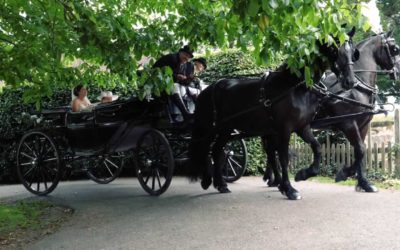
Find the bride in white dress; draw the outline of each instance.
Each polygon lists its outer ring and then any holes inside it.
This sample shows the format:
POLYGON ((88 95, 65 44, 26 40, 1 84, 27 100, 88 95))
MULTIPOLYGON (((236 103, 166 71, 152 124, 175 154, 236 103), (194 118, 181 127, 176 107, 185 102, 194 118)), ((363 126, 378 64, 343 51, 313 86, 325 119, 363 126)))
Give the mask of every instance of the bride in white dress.
POLYGON ((89 100, 87 97, 87 89, 82 85, 78 85, 73 89, 72 96, 72 103, 71 101, 72 110, 73 112, 86 111, 90 111, 94 106, 89 100))

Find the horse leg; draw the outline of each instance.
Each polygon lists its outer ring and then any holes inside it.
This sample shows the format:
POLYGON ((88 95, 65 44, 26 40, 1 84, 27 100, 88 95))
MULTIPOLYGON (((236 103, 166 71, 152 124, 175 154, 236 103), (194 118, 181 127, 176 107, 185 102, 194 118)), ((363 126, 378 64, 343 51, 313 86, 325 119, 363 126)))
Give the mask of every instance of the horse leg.
POLYGON ((266 169, 264 173, 263 180, 266 181, 268 180, 267 184, 269 187, 273 187, 278 186, 282 179, 279 171, 276 159, 276 157, 275 153, 277 148, 276 145, 276 139, 271 136, 264 136, 263 138, 262 136, 263 147, 267 155, 267 165, 266 169))
POLYGON ((319 142, 317 141, 312 133, 310 126, 306 126, 306 127, 297 133, 306 143, 310 144, 311 147, 313 152, 313 161, 310 167, 302 169, 298 171, 295 177, 295 181, 301 181, 306 180, 311 177, 317 176, 320 172, 321 150, 321 146, 319 142))
POLYGON ((350 176, 357 174, 357 178, 358 182, 356 188, 357 191, 373 192, 377 192, 378 190, 373 184, 369 183, 365 175, 364 166, 363 160, 365 155, 365 147, 363 143, 365 137, 368 129, 367 126, 363 126, 360 130, 355 120, 351 129, 343 131, 345 133, 346 137, 354 148, 354 152, 355 160, 351 167, 343 167, 336 175, 335 181, 341 181, 345 180, 350 176))
POLYGON ((230 137, 231 131, 228 131, 228 133, 219 134, 214 145, 213 146, 212 151, 212 155, 214 163, 214 172, 213 177, 214 187, 221 193, 227 193, 232 192, 228 189, 227 184, 223 178, 223 176, 222 167, 225 162, 226 157, 225 154, 224 147, 228 141, 230 137))
POLYGON ((297 190, 292 187, 290 182, 289 179, 288 171, 289 147, 290 134, 284 138, 282 137, 279 145, 278 146, 279 161, 280 161, 282 172, 282 178, 281 183, 279 186, 279 190, 280 190, 282 194, 286 195, 290 200, 297 200, 301 199, 301 196, 297 190))
POLYGON ((347 178, 355 175, 356 173, 357 166, 362 166, 363 164, 363 160, 365 152, 365 148, 359 131, 357 123, 354 120, 349 128, 348 126, 346 129, 342 129, 342 133, 343 132, 353 148, 354 148, 354 157, 355 159, 353 163, 349 168, 345 166, 338 171, 336 175, 335 180, 336 182, 343 181, 347 180, 347 178))
MULTIPOLYGON (((357 165, 356 167, 357 178, 358 182, 356 186, 356 191, 374 192, 378 192, 378 188, 367 180, 365 172, 363 161, 361 161, 361 165, 357 165)), ((360 132, 361 137, 362 141, 364 141, 368 130, 368 123, 369 122, 365 123, 363 127, 361 127, 360 132)))
POLYGON ((211 144, 215 135, 207 132, 200 129, 195 128, 193 130, 191 143, 189 145, 189 151, 188 153, 190 161, 190 166, 192 170, 190 174, 192 180, 197 180, 198 176, 201 176, 201 185, 204 190, 208 189, 212 182, 212 179, 210 169, 211 164, 210 163, 209 153, 211 144))

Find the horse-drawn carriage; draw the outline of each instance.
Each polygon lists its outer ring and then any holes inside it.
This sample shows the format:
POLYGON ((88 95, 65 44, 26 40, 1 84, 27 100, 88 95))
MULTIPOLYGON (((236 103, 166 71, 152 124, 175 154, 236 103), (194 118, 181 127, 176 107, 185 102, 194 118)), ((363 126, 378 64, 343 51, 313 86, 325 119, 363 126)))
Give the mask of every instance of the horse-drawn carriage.
MULTIPOLYGON (((125 165, 135 165, 138 180, 145 191, 152 195, 160 195, 168 189, 174 172, 175 164, 180 165, 187 160, 187 147, 191 136, 190 125, 172 123, 169 111, 167 98, 161 98, 148 102, 133 97, 126 100, 122 100, 107 104, 99 104, 91 112, 71 112, 69 106, 42 111, 35 128, 23 135, 18 145, 17 152, 17 173, 22 183, 27 190, 37 195, 45 195, 53 191, 65 173, 74 168, 85 171, 90 179, 101 184, 105 184, 114 180, 121 172, 125 165)), ((247 151, 243 140, 234 140, 227 143, 226 174, 226 181, 232 181, 241 176, 245 169, 247 151)))

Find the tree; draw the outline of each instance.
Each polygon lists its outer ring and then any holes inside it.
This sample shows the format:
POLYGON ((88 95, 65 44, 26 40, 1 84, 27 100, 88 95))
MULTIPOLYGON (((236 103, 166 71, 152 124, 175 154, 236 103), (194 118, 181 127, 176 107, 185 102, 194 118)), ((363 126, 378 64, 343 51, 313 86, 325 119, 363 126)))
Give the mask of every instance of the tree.
POLYGON ((340 25, 344 23, 362 24, 359 3, 351 4, 346 0, 219 0, 90 0, 0 0, 0 80, 11 86, 28 85, 32 88, 24 94, 25 100, 39 103, 42 97, 51 95, 54 86, 72 86, 78 83, 93 81, 101 88, 118 85, 141 90, 142 97, 150 92, 157 94, 171 88, 171 80, 166 72, 144 73, 145 77, 137 78, 136 74, 137 64, 143 55, 156 58, 162 53, 176 50, 185 43, 198 48, 203 46, 223 48, 231 45, 246 50, 252 45, 258 63, 275 62, 278 54, 286 60, 290 68, 294 70, 304 68, 309 73, 309 66, 318 55, 315 41, 333 42, 332 36, 338 37, 342 43, 346 38, 345 30, 340 25), (72 67, 71 63, 80 58, 84 63, 78 67, 72 67), (99 70, 102 66, 106 66, 106 71, 99 70))

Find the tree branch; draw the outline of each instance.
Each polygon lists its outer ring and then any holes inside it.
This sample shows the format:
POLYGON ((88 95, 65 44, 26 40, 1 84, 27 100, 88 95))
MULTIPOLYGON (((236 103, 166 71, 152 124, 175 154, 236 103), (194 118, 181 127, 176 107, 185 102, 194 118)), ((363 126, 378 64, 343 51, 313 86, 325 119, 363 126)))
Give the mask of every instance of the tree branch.
POLYGON ((0 41, 2 41, 6 42, 15 46, 16 44, 13 42, 5 38, 0 37, 0 41))

